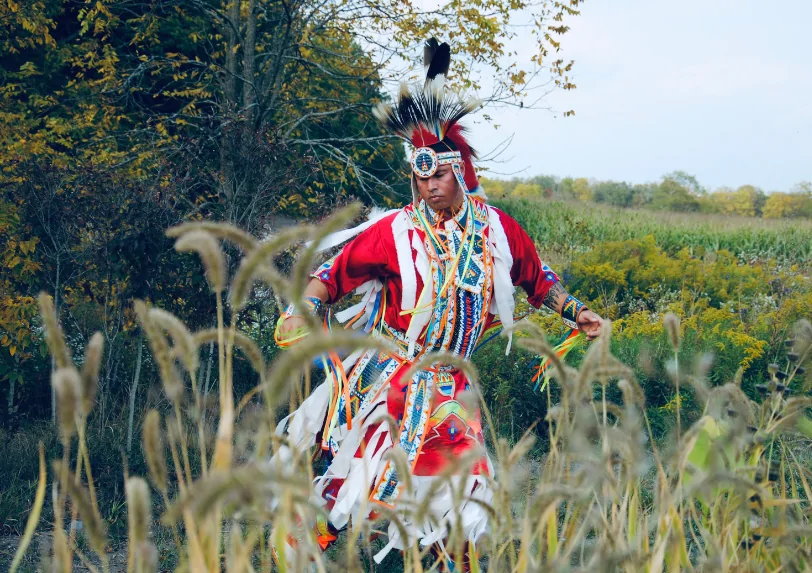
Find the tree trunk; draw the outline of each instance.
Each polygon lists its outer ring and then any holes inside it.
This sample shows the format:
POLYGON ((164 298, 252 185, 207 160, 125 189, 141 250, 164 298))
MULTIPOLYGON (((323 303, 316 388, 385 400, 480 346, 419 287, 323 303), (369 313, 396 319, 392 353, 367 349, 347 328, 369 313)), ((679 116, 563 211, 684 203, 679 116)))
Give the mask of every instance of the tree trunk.
POLYGON ((141 332, 139 336, 137 360, 132 384, 130 392, 128 429, 126 450, 129 455, 131 450, 134 419, 134 412, 136 399, 137 389, 139 382, 142 362, 143 340, 143 332, 141 332))
MULTIPOLYGON (((252 148, 255 144, 255 134, 256 106, 257 98, 255 81, 256 41, 257 18, 256 9, 256 0, 248 0, 247 15, 245 34, 242 44, 243 56, 242 105, 244 117, 241 133, 241 144, 242 150, 238 159, 243 161, 239 169, 242 191, 249 197, 253 196, 255 191, 255 171, 249 165, 245 165, 244 161, 251 161, 253 153, 252 148)), ((238 217, 232 217, 236 223, 238 217)))
POLYGON ((256 96, 255 73, 256 41, 257 18, 256 11, 256 0, 248 0, 248 5, 245 38, 243 50, 243 106, 245 110, 245 144, 249 144, 254 128, 254 119, 256 115, 256 96))
MULTIPOLYGON (((61 263, 59 255, 57 256, 56 267, 56 277, 54 293, 53 297, 54 301, 54 310, 56 318, 59 320, 59 295, 61 263)), ((51 415, 52 423, 56 425, 56 396, 55 389, 51 383, 51 415)), ((56 368, 55 359, 52 353, 51 355, 51 372, 52 376, 56 368)))
POLYGON ((14 394, 15 387, 16 377, 12 375, 9 380, 9 388, 7 402, 7 419, 10 420, 12 416, 13 412, 14 394))
POLYGON ((225 121, 230 125, 226 125, 221 140, 220 155, 222 186, 225 197, 230 203, 234 194, 235 180, 234 155, 236 151, 235 146, 235 132, 231 126, 236 117, 239 106, 237 95, 237 85, 238 69, 236 52, 240 40, 238 33, 240 26, 240 0, 232 0, 228 9, 228 19, 232 22, 227 31, 227 48, 225 61, 226 73, 224 88, 224 112, 225 121))

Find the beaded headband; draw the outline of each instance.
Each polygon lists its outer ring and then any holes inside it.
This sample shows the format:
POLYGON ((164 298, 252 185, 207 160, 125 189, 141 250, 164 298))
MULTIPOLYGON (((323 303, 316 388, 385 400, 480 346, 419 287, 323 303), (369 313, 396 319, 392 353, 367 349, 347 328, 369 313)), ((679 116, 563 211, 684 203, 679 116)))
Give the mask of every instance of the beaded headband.
POLYGON ((438 153, 430 147, 418 147, 412 153, 410 162, 413 172, 419 177, 424 178, 428 178, 432 176, 440 165, 454 164, 458 164, 462 162, 462 157, 460 152, 456 151, 448 151, 438 153))

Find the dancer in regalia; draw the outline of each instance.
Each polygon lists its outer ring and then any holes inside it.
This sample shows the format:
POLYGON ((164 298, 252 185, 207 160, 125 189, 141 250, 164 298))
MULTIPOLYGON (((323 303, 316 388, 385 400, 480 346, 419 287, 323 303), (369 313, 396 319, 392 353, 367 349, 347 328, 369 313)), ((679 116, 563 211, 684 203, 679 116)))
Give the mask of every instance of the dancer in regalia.
MULTIPOLYGON (((390 525, 387 544, 374 558, 379 562, 393 548, 402 550, 413 544, 442 546, 455 519, 460 519, 465 536, 474 543, 488 528, 487 511, 476 500, 491 502, 487 477, 494 473, 485 449, 480 411, 470 400, 460 399, 471 384, 462 371, 440 363, 406 378, 410 366, 429 352, 449 352, 467 360, 497 320, 507 329, 514 322, 514 289, 521 286, 534 308, 545 306, 560 314, 565 323, 591 340, 598 336, 602 319, 565 291, 554 271, 540 260, 532 240, 513 218, 486 203, 473 166, 474 152, 466 141, 460 120, 479 106, 478 102, 461 99, 443 85, 449 62, 449 48, 431 39, 426 48, 427 79, 425 85, 410 88, 404 85, 395 104, 380 104, 375 113, 385 127, 410 142, 413 202, 365 223, 337 255, 316 269, 304 295, 309 308, 288 307, 278 325, 277 340, 293 339, 304 325, 301 313, 314 313, 353 292, 363 297, 360 303, 334 316, 338 320, 394 342, 398 350, 394 355, 371 350, 354 352, 333 366, 330 376, 278 428, 295 448, 305 449, 318 445, 326 451, 330 464, 316 480, 316 489, 322 498, 329 521, 319 525, 319 540, 324 548, 349 521, 363 519, 380 505, 397 510, 399 505, 433 495, 428 516, 417 524, 404 514, 409 539, 403 539, 399 528, 390 525), (432 492, 433 483, 451 462, 473 451, 478 453, 468 475, 454 477, 469 496, 456 508, 449 482, 432 492), (410 468, 410 492, 387 452, 400 447, 410 468), (382 418, 388 413, 398 423, 395 433, 382 418)), ((326 246, 354 235, 346 232, 326 246)))

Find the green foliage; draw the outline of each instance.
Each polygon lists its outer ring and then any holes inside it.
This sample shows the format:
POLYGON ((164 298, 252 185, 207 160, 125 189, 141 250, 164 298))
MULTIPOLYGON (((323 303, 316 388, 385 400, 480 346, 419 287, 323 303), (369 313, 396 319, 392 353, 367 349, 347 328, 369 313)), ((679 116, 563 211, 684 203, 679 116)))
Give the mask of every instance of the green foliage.
MULTIPOLYGON (((603 181, 592 186, 592 198, 595 202, 608 204, 620 207, 629 207, 633 205, 634 201, 634 190, 631 185, 624 182, 603 181)), ((582 201, 584 195, 577 195, 582 201)))
POLYGON ((762 210, 762 216, 765 218, 771 218, 812 217, 812 184, 805 182, 800 184, 790 193, 774 192, 768 195, 764 203, 762 210))
POLYGON ((692 256, 701 256, 710 251, 728 250, 741 262, 775 259, 782 264, 807 266, 812 259, 812 224, 803 221, 783 222, 709 215, 661 213, 644 210, 614 209, 610 207, 563 201, 535 201, 524 199, 506 198, 493 203, 512 215, 543 248, 541 254, 567 260, 592 249, 599 242, 639 239, 652 234, 657 245, 671 256, 686 248, 692 256))
MULTIPOLYGON (((728 251, 720 251, 692 257, 685 248, 671 257, 657 246, 652 235, 640 239, 602 243, 592 251, 572 261, 566 272, 569 288, 604 316, 615 319, 615 352, 627 362, 638 363, 642 352, 653 364, 664 364, 668 358, 669 346, 663 332, 663 318, 668 311, 681 318, 682 340, 681 359, 687 364, 696 356, 707 354, 714 355, 713 381, 720 383, 743 375, 743 387, 755 398, 755 385, 764 382, 767 364, 785 355, 784 341, 790 333, 792 324, 812 313, 812 287, 807 276, 796 267, 782 268, 770 263, 742 264, 728 251)), ((661 385, 667 373, 640 369, 638 375, 650 398, 649 408, 664 408, 666 413, 673 413, 672 390, 661 385)))
MULTIPOLYGON (((711 352, 715 359, 711 379, 718 384, 734 379, 742 368, 742 386, 751 397, 757 396, 755 386, 765 381, 767 364, 785 356, 784 342, 794 321, 812 314, 812 287, 808 280, 812 227, 783 224, 770 225, 747 219, 694 215, 689 217, 623 209, 594 208, 580 203, 508 199, 497 203, 519 221, 540 246, 542 258, 559 261, 556 265, 568 289, 604 316, 615 320, 612 350, 622 361, 632 365, 648 396, 647 407, 655 435, 662 438, 674 426, 674 389, 665 366, 672 351, 663 330, 663 316, 670 311, 682 318, 681 362, 692 367, 695 357, 711 352)), ((486 377, 485 390, 493 409, 504 409, 509 416, 538 414, 526 394, 531 373, 505 364, 497 350, 483 349, 474 359, 483 372, 497 372, 492 385, 486 377)), ((550 335, 549 343, 556 343, 564 333, 559 318, 541 312, 532 319, 550 335)), ((687 394, 681 403, 687 418, 698 415, 698 404, 687 394)), ((516 434, 505 418, 499 418, 500 431, 508 435, 516 434)), ((575 365, 579 360, 577 353, 567 358, 575 365)), ((517 364, 526 359, 517 354, 517 364)))
POLYGON ((543 196, 543 189, 540 185, 532 183, 518 183, 511 193, 511 197, 534 199, 541 199, 543 196))
POLYGON ((762 215, 763 208, 766 202, 767 197, 763 191, 751 185, 744 185, 735 190, 724 188, 717 190, 707 197, 706 203, 708 211, 723 214, 753 217, 762 215))
POLYGON ((732 300, 743 301, 764 293, 767 280, 775 271, 762 265, 741 265, 734 255, 725 250, 709 253, 701 257, 689 253, 688 249, 682 249, 671 258, 657 245, 654 236, 649 235, 640 239, 600 243, 596 248, 573 261, 569 268, 570 286, 591 300, 602 298, 606 300, 640 300, 647 304, 659 299, 663 292, 676 292, 707 299, 715 306, 732 300))
POLYGON ((593 200, 593 191, 588 180, 584 178, 573 179, 571 178, 565 178, 561 180, 558 188, 562 197, 567 198, 573 198, 582 201, 589 201, 593 200))
POLYGON ((685 187, 676 180, 666 177, 655 189, 652 196, 650 206, 655 209, 683 212, 694 212, 699 210, 700 206, 699 202, 695 196, 685 187))

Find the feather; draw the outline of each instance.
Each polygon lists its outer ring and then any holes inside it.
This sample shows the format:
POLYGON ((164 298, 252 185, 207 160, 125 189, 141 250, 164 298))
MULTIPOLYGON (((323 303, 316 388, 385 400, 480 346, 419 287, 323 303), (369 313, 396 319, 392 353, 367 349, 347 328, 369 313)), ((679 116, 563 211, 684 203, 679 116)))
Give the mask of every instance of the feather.
POLYGON ((432 37, 425 42, 424 48, 424 56, 423 63, 425 68, 429 67, 434 54, 439 46, 439 43, 436 38, 432 37))
POLYGON ((416 86, 411 89, 405 82, 401 87, 396 104, 380 104, 372 111, 377 119, 387 128, 399 136, 418 146, 431 145, 443 140, 448 134, 453 133, 455 144, 459 140, 464 141, 462 127, 457 123, 464 117, 478 108, 481 104, 480 100, 473 98, 463 98, 451 91, 444 88, 442 76, 427 81, 423 87, 416 86), (416 133, 421 141, 414 141, 416 133))
POLYGON ((430 38, 427 42, 424 48, 424 66, 426 69, 426 85, 440 76, 447 77, 450 64, 451 53, 449 44, 445 43, 439 44, 435 38, 430 38))

